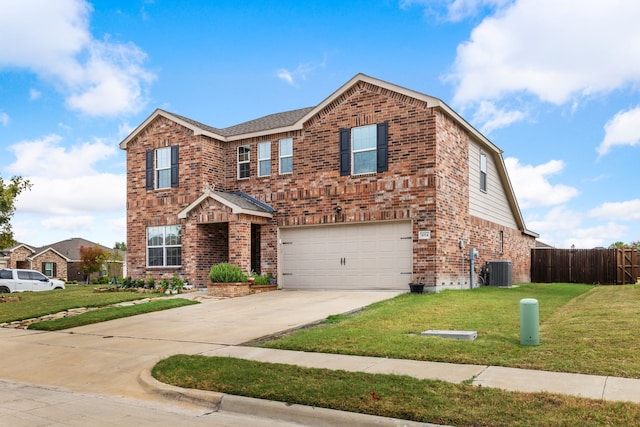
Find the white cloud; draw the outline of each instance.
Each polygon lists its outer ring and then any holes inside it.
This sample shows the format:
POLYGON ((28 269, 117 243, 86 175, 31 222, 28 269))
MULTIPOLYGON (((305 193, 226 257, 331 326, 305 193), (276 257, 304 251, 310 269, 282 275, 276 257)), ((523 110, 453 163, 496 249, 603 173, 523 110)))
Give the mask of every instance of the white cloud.
MULTIPOLYGON (((87 213, 120 212, 124 210, 126 183, 126 174, 113 174, 98 172, 95 167, 97 163, 110 159, 118 154, 115 144, 108 144, 99 139, 69 147, 62 146, 62 137, 56 135, 49 135, 40 139, 20 142, 7 148, 16 156, 15 161, 7 166, 6 170, 12 174, 24 177, 32 183, 31 189, 20 194, 16 201, 16 208, 20 213, 37 214, 48 218, 62 216, 77 224, 77 218, 85 217, 87 213)), ((59 224, 55 221, 47 224, 59 224)))
POLYGON ((561 247, 570 248, 573 244, 577 248, 584 248, 605 247, 614 242, 620 240, 625 240, 628 228, 620 225, 614 222, 585 228, 579 228, 572 230, 568 233, 569 237, 562 241, 561 247))
POLYGON ((107 143, 99 138, 71 146, 64 146, 62 136, 53 134, 35 140, 23 141, 8 147, 8 152, 15 154, 15 160, 3 169, 8 172, 28 179, 32 185, 31 189, 20 194, 16 200, 16 213, 13 221, 16 240, 36 245, 42 245, 69 238, 91 235, 93 240, 109 246, 116 241, 125 240, 126 232, 125 222, 126 174, 101 172, 97 169, 102 161, 120 162, 120 153, 115 143, 107 143))
POLYGON ((58 178, 35 176, 27 176, 33 187, 19 195, 16 202, 17 210, 26 213, 35 213, 47 216, 54 215, 76 216, 85 213, 101 213, 124 210, 125 204, 126 178, 124 174, 102 174, 58 178))
POLYGON ((126 138, 135 128, 135 126, 131 126, 128 122, 122 122, 118 127, 118 135, 120 140, 122 140, 126 138))
POLYGON ((626 240, 628 228, 612 221, 605 224, 585 224, 585 215, 568 209, 564 204, 550 209, 543 217, 528 221, 528 228, 541 234, 538 240, 559 248, 569 248, 573 245, 578 248, 606 247, 617 240, 626 240))
POLYGON ((25 141, 9 146, 8 150, 14 153, 16 158, 15 162, 6 167, 8 171, 16 175, 56 179, 75 179, 97 174, 92 166, 97 162, 105 160, 116 153, 118 148, 113 144, 108 144, 98 139, 91 142, 87 142, 68 148, 62 145, 62 136, 51 134, 40 139, 25 141))
POLYGON ((570 186, 559 184, 550 184, 549 177, 562 171, 565 166, 563 161, 557 160, 552 160, 546 163, 537 166, 520 164, 518 159, 514 158, 506 158, 505 163, 516 195, 522 208, 559 205, 573 198, 579 193, 577 189, 570 186))
POLYGON ((570 230, 580 226, 582 219, 582 215, 576 212, 570 210, 564 205, 554 207, 547 212, 546 213, 543 218, 538 218, 527 222, 527 225, 530 229, 540 233, 543 235, 556 230, 570 230))
POLYGON ((276 76, 291 85, 296 86, 299 80, 306 80, 307 76, 311 73, 317 69, 326 67, 326 56, 321 63, 313 64, 314 63, 299 64, 296 69, 292 71, 285 68, 277 69, 276 76))
POLYGON ((609 152, 612 147, 618 145, 628 145, 633 146, 637 145, 640 140, 640 106, 630 110, 618 112, 613 118, 606 123, 605 128, 605 136, 597 151, 602 156, 609 152))
POLYGON ((481 127, 481 132, 486 133, 491 133, 493 130, 508 126, 513 123, 523 120, 526 116, 524 112, 516 110, 512 110, 498 109, 493 102, 486 101, 482 101, 473 116, 473 121, 477 123, 484 123, 481 127))
MULTIPOLYGON (((608 2, 589 2, 587 7, 583 0, 519 0, 483 20, 472 32, 470 40, 458 46, 454 72, 447 77, 456 84, 455 103, 465 105, 489 99, 499 99, 515 93, 529 93, 548 103, 562 104, 579 97, 606 92, 640 81, 640 28, 637 24, 637 18, 640 14, 640 2, 633 0, 622 0, 612 4, 608 2)), ((479 2, 460 2, 471 6, 479 2)))
POLYGON ((10 120, 10 118, 8 114, 4 112, 0 112, 0 124, 4 126, 6 126, 9 124, 10 120))
POLYGON ((51 217, 44 219, 41 223, 45 229, 70 231, 73 232, 91 229, 93 222, 93 217, 89 216, 58 216, 56 217, 51 217))
POLYGON ((404 9, 414 6, 419 6, 424 7, 426 15, 436 15, 447 21, 457 22, 477 14, 483 10, 492 9, 499 9, 511 3, 514 0, 400 0, 400 7, 404 9))
POLYGON ((589 216, 602 219, 613 220, 640 221, 640 198, 622 202, 614 202, 604 203, 597 207, 589 211, 589 216))
POLYGON ((39 99, 41 96, 41 92, 37 90, 32 88, 29 92, 29 98, 31 101, 39 99))
POLYGON ((90 19, 91 7, 85 0, 23 0, 18 2, 4 2, 0 16, 0 67, 16 67, 29 69, 63 93, 68 107, 86 114, 97 116, 136 112, 145 104, 145 87, 154 79, 154 75, 141 67, 147 56, 134 44, 110 43, 107 38, 103 41, 95 40, 90 32, 90 19))

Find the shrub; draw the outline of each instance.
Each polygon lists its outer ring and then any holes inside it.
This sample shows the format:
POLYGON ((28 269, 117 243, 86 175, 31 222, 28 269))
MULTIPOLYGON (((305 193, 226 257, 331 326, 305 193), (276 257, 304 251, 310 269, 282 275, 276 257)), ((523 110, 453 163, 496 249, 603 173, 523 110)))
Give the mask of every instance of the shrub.
POLYGON ((164 293, 166 290, 170 289, 170 287, 168 279, 164 278, 160 280, 159 287, 159 291, 164 293))
POLYGON ((238 266, 232 265, 228 263, 220 263, 211 267, 209 277, 212 283, 218 283, 241 282, 247 282, 248 280, 246 276, 238 266))
POLYGON ((270 280, 267 276, 257 275, 255 276, 254 277, 254 285, 268 285, 270 284, 270 280))
POLYGON ((171 288, 175 290, 180 290, 182 289, 184 285, 184 281, 176 274, 173 275, 171 283, 171 288))
POLYGON ((145 288, 148 289, 154 289, 156 284, 156 280, 154 277, 150 276, 148 276, 145 283, 145 288))

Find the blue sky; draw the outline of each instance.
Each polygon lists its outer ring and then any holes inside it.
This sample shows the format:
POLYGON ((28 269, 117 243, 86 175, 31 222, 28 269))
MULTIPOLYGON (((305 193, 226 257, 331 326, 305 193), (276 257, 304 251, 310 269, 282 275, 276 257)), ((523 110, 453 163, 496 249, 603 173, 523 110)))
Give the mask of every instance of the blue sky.
POLYGON ((5 180, 16 174, 30 179, 34 188, 20 196, 12 223, 17 240, 38 246, 78 236, 109 246, 125 239, 125 154, 117 144, 157 107, 221 128, 268 114, 316 105, 359 72, 442 99, 505 151, 504 157, 528 229, 540 233, 540 240, 558 247, 593 247, 640 240, 640 25, 640 2, 634 0, 482 0, 252 1, 165 1, 3 0, 0 9, 0 174, 5 180))

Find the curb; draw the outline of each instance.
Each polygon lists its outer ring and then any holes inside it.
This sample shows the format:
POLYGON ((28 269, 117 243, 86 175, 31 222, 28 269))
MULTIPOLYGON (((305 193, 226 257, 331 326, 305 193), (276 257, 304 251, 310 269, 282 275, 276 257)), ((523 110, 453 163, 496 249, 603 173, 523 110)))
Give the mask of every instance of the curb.
POLYGON ((309 426, 323 426, 348 425, 352 427, 380 426, 385 427, 437 427, 438 425, 391 418, 302 405, 226 394, 217 392, 182 388, 163 383, 152 377, 150 370, 145 369, 140 373, 138 381, 146 391, 160 395, 167 399, 194 404, 215 411, 224 411, 248 414, 260 417, 289 422, 294 422, 309 426))

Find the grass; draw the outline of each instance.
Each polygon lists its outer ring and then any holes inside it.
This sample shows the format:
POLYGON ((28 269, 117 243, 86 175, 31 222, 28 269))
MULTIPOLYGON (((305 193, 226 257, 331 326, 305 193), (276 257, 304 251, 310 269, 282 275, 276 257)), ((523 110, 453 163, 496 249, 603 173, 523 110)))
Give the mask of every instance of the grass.
POLYGON ((232 394, 349 411, 417 421, 460 426, 529 426, 533 425, 560 426, 576 425, 585 426, 635 425, 640 417, 640 405, 617 402, 607 402, 543 393, 514 393, 491 388, 480 388, 464 384, 452 384, 440 381, 420 380, 405 376, 359 373, 273 364, 230 358, 179 355, 160 361, 151 372, 158 380, 182 387, 216 391, 232 394))
POLYGON ((121 307, 110 307, 81 314, 69 317, 52 320, 33 323, 27 329, 50 331, 54 331, 107 321, 156 311, 165 310, 194 304, 198 304, 198 302, 180 298, 173 299, 165 299, 148 302, 147 303, 121 307))
POLYGON ((122 302, 140 299, 151 296, 158 297, 162 294, 141 294, 134 292, 115 292, 93 293, 94 286, 72 285, 63 290, 54 290, 50 291, 15 293, 9 295, 19 297, 21 301, 0 303, 0 323, 28 319, 56 313, 74 308, 89 307, 102 307, 122 302))
POLYGON ((357 314, 346 316, 332 316, 321 326, 299 331, 261 345, 272 348, 458 363, 483 364, 543 370, 640 378, 640 338, 637 333, 640 328, 640 286, 607 286, 599 287, 571 284, 526 284, 517 288, 505 289, 484 287, 468 291, 447 291, 436 294, 403 294, 393 299, 374 304, 357 314), (523 298, 535 298, 539 301, 540 319, 540 346, 520 346, 519 325, 519 300, 523 298), (419 336, 420 332, 429 329, 458 330, 476 330, 479 338, 473 342, 419 336))

